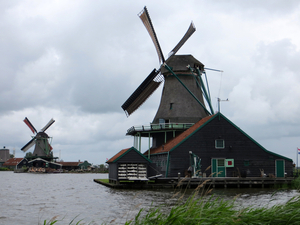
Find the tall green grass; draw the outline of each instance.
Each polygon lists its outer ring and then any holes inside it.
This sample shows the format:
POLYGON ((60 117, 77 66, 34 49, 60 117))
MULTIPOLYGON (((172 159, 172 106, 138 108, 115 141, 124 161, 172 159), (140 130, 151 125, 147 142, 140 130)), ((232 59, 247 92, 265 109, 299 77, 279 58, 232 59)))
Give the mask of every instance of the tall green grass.
POLYGON ((208 200, 203 198, 196 199, 194 195, 185 202, 172 207, 170 211, 166 212, 163 206, 150 209, 146 215, 141 216, 143 209, 141 209, 134 219, 125 223, 127 225, 148 225, 152 224, 161 225, 171 225, 188 224, 188 225, 201 224, 210 225, 217 224, 225 225, 230 224, 247 224, 251 225, 266 224, 274 225, 291 224, 300 224, 300 196, 290 199, 286 204, 280 205, 276 205, 270 208, 260 207, 249 207, 237 209, 234 204, 234 200, 224 200, 219 198, 213 199, 212 195, 208 200))
POLYGON ((292 188, 298 190, 300 190, 300 177, 298 177, 292 181, 292 188))

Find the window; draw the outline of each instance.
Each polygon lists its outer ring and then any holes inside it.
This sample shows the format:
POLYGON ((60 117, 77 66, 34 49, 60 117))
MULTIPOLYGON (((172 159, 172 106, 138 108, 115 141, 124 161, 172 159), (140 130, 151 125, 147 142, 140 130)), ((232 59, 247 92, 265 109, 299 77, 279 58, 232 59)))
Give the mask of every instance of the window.
POLYGON ((249 166, 250 165, 250 161, 248 160, 244 160, 244 166, 249 166))
POLYGON ((225 147, 225 143, 223 139, 216 139, 215 142, 215 148, 218 149, 224 149, 225 147))
POLYGON ((225 164, 224 159, 218 159, 217 163, 218 167, 220 167, 223 166, 221 167, 225 166, 225 164))

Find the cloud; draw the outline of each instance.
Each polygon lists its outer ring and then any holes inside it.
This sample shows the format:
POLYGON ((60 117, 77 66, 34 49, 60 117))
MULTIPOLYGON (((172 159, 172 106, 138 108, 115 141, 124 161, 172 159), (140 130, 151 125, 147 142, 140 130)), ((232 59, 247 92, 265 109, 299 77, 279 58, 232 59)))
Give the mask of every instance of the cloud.
POLYGON ((65 161, 86 159, 98 165, 122 149, 133 145, 132 137, 125 136, 127 129, 135 125, 149 124, 153 119, 159 104, 162 86, 128 119, 120 107, 130 95, 154 68, 160 67, 152 41, 137 15, 143 8, 146 3, 165 57, 179 41, 193 19, 197 30, 177 54, 191 54, 209 68, 224 70, 222 73, 207 71, 213 105, 217 110, 217 97, 230 100, 221 103, 221 112, 268 149, 291 157, 295 157, 285 149, 293 149, 297 144, 299 122, 296 115, 299 110, 299 68, 298 63, 300 47, 299 32, 299 1, 246 1, 226 1, 215 3, 203 1, 192 2, 148 1, 142 3, 133 1, 76 1, 1 1, 0 6, 0 48, 0 118, 1 128, 0 143, 11 149, 15 148, 18 156, 24 156, 20 148, 29 141, 31 132, 22 121, 26 115, 38 130, 53 117, 56 121, 46 132, 53 138, 52 143, 56 155, 60 154, 65 161))

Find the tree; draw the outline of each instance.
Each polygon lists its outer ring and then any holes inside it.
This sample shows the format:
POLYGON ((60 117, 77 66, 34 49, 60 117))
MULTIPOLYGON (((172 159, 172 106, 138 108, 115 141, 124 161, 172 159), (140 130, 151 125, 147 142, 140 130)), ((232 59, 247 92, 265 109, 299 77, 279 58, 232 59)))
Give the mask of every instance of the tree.
POLYGON ((29 158, 32 157, 33 154, 31 152, 27 152, 29 153, 26 153, 25 158, 29 158))

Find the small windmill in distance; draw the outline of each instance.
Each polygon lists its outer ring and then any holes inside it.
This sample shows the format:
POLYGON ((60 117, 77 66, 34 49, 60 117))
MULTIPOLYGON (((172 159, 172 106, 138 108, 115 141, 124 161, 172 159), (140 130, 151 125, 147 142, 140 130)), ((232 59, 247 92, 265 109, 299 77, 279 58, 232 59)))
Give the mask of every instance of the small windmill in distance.
POLYGON ((29 158, 36 158, 53 159, 53 157, 51 153, 52 147, 49 143, 49 141, 50 137, 44 132, 56 121, 52 119, 38 132, 35 128, 31 123, 27 117, 25 117, 24 122, 30 129, 33 132, 34 136, 32 136, 32 138, 26 145, 21 148, 22 151, 25 152, 30 149, 34 144, 35 146, 33 153, 33 155, 29 158))

